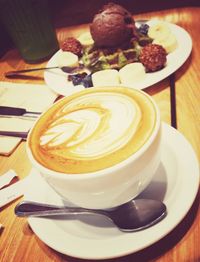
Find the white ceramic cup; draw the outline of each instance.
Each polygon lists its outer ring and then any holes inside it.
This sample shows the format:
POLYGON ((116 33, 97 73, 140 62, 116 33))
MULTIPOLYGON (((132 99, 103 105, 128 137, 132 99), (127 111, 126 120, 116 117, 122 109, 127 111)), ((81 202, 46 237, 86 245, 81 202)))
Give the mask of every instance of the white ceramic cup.
MULTIPOLYGON (((124 203, 134 198, 144 190, 150 182, 158 167, 160 162, 161 132, 161 123, 159 110, 156 104, 150 96, 145 93, 148 99, 152 101, 156 114, 156 122, 152 134, 142 147, 139 150, 123 161, 115 165, 95 172, 80 174, 66 174, 54 171, 44 166, 35 159, 29 145, 29 141, 31 133, 30 130, 27 142, 27 150, 28 156, 32 164, 40 173, 46 181, 63 199, 71 202, 75 205, 86 208, 99 209, 111 208, 124 203)), ((40 121, 40 117, 35 124, 40 121)), ((137 92, 145 92, 139 90, 137 92)))

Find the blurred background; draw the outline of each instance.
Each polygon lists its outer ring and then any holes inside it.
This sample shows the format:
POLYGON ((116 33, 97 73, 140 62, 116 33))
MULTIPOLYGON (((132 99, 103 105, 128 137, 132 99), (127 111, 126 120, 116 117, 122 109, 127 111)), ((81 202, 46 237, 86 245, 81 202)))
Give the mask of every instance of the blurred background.
MULTIPOLYGON (((186 6, 200 6, 200 1, 198 0, 152 0, 147 1, 135 0, 117 0, 119 1, 94 0, 90 1, 86 0, 59 0, 55 1, 53 0, 49 0, 49 7, 53 25, 56 28, 85 23, 90 23, 95 13, 105 4, 111 2, 117 3, 121 5, 130 11, 133 15, 148 12, 186 6)), ((13 47, 13 44, 4 27, 0 21, 0 33, 1 37, 0 46, 0 58, 4 55, 6 51, 13 47)), ((39 0, 25 0, 28 1, 41 1, 39 0)), ((0 0, 0 5, 2 1, 0 0)))

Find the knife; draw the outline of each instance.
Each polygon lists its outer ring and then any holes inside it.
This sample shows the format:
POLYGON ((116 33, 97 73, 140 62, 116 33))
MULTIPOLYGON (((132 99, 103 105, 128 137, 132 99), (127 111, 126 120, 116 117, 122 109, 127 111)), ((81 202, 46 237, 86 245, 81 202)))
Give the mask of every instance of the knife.
POLYGON ((25 114, 30 114, 39 115, 42 113, 40 112, 27 111, 25 108, 12 107, 6 106, 0 106, 0 114, 2 115, 6 115, 21 116, 25 114))
POLYGON ((23 138, 21 139, 26 140, 28 135, 28 131, 26 132, 12 131, 1 131, 0 129, 0 136, 9 136, 23 138))

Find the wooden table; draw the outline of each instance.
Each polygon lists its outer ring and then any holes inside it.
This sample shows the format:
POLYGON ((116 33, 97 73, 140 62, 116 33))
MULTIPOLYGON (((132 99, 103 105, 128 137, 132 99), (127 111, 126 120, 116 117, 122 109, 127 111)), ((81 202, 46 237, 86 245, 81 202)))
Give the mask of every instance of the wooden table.
MULTIPOLYGON (((177 113, 177 122, 178 130, 186 137, 193 147, 199 161, 200 159, 200 75, 200 51, 199 44, 200 40, 199 27, 200 8, 180 8, 145 14, 135 16, 135 19, 144 18, 149 19, 153 17, 159 18, 179 25, 187 30, 190 34, 193 40, 193 47, 192 54, 182 67, 176 73, 176 91, 177 113)), ((13 212, 14 207, 19 201, 19 199, 0 209, 0 222, 4 225, 4 229, 0 233, 0 261, 5 262, 46 261, 82 261, 61 254, 53 250, 47 246, 33 233, 28 224, 26 219, 16 217, 13 212)), ((161 240, 153 245, 141 251, 122 258, 112 260, 114 261, 135 261, 139 262, 144 261, 158 261, 195 262, 200 261, 200 220, 199 193, 196 200, 186 216, 176 228, 161 240)), ((24 69, 33 67, 44 66, 46 63, 34 65, 29 65, 23 62, 16 50, 10 50, 1 60, 1 65, 0 80, 27 83, 44 83, 42 72, 32 73, 32 75, 36 77, 35 80, 28 79, 24 80, 9 80, 4 77, 4 72, 11 70, 24 69)), ((19 174, 20 178, 26 177, 31 170, 31 166, 25 151, 25 142, 22 142, 14 153, 9 157, 0 157, 0 175, 12 168, 19 174)), ((162 120, 170 125, 170 97, 169 80, 166 79, 150 87, 145 90, 154 97, 161 111, 162 120)), ((62 28, 57 29, 58 38, 60 42, 69 35, 76 36, 86 29, 89 25, 81 25, 76 27, 62 28)))

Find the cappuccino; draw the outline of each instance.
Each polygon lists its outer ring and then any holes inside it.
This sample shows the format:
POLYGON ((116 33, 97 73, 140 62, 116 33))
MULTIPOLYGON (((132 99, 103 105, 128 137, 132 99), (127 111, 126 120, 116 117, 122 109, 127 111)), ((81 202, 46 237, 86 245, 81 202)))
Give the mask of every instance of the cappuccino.
POLYGON ((95 172, 115 165, 125 160, 142 148, 152 134, 156 124, 157 120, 156 108, 150 97, 143 92, 134 89, 123 87, 103 87, 87 89, 60 100, 45 112, 38 120, 29 135, 28 144, 34 158, 43 166, 54 171, 69 174, 81 174, 95 172))

